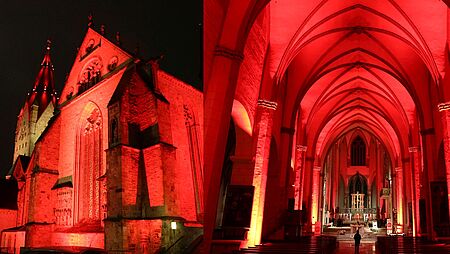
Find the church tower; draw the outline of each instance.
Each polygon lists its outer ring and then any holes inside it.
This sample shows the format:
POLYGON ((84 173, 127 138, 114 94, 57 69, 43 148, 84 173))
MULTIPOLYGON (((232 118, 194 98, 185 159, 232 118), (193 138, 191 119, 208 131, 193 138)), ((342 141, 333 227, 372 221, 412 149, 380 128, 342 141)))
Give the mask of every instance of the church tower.
POLYGON ((46 127, 53 114, 57 98, 54 83, 53 72, 54 68, 50 56, 51 43, 48 39, 43 60, 32 89, 28 94, 25 102, 19 114, 16 127, 14 155, 13 161, 15 161, 19 155, 30 156, 33 151, 36 140, 38 139, 46 127))

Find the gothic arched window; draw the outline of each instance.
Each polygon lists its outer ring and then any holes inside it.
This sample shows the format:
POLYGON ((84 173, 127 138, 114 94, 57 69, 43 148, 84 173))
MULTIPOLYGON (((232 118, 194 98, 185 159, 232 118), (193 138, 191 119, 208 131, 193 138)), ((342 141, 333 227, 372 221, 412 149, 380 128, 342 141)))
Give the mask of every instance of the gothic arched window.
POLYGON ((354 208, 356 207, 360 208, 365 207, 368 201, 367 192, 368 194, 367 178, 359 173, 358 171, 356 174, 352 176, 349 180, 349 201, 350 207, 354 208), (353 199, 355 194, 359 196, 360 195, 362 195, 363 199, 357 199, 361 202, 357 205, 353 204, 356 200, 353 199))
POLYGON ((78 177, 77 192, 78 222, 87 221, 93 222, 101 220, 100 207, 101 191, 99 179, 101 175, 102 153, 102 119, 100 110, 93 104, 89 104, 85 109, 80 120, 81 122, 78 138, 78 148, 77 179, 78 177))
POLYGON ((357 136, 353 141, 351 145, 351 166, 365 166, 366 164, 366 146, 363 140, 360 136, 357 136))

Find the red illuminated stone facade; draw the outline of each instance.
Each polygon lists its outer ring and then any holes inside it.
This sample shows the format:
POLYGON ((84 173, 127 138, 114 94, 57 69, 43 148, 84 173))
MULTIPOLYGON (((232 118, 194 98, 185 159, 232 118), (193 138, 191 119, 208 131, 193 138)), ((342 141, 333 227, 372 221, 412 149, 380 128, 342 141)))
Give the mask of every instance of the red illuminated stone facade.
POLYGON ((202 93, 160 69, 157 60, 144 61, 131 54, 93 29, 89 27, 60 96, 54 91, 53 68, 50 57, 50 45, 48 45, 36 82, 19 115, 16 133, 14 166, 7 176, 18 185, 17 211, 0 210, 0 216, 10 218, 8 224, 2 222, 1 247, 8 252, 18 252, 20 247, 80 246, 102 248, 112 253, 179 253, 193 248, 201 235, 204 214, 203 201, 203 98, 202 93))
POLYGON ((405 0, 381 1, 310 1, 292 0, 232 1, 213 0, 204 2, 205 128, 205 190, 205 244, 207 253, 219 253, 262 242, 323 233, 338 221, 346 225, 377 222, 387 232, 426 237, 433 240, 450 236, 449 199, 450 182, 449 103, 450 98, 448 48, 450 22, 447 1, 409 1, 405 0), (251 206, 248 210, 233 208, 232 204, 238 187, 243 195, 253 195, 253 202, 242 201, 240 207, 251 206), (239 213, 249 214, 251 223, 241 226, 241 231, 234 229, 231 224, 240 222, 237 216, 231 223, 227 216, 239 213), (261 101, 268 101, 278 106, 270 114, 261 110, 261 101), (389 219, 394 229, 386 228, 389 219))

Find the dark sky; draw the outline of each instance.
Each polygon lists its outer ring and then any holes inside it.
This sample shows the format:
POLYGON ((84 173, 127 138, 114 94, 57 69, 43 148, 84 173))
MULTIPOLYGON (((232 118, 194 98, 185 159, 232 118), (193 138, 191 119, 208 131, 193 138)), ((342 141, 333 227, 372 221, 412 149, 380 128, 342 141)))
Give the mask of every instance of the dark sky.
POLYGON ((16 0, 12 1, 0 1, 0 88, 0 112, 1 116, 0 139, 0 176, 12 166, 14 132, 18 113, 23 105, 27 92, 32 89, 33 83, 41 63, 47 38, 51 38, 52 44, 51 56, 55 71, 56 92, 61 93, 65 76, 70 70, 76 54, 76 50, 80 45, 87 29, 87 16, 92 12, 94 19, 94 29, 99 30, 101 24, 106 25, 106 36, 113 39, 116 31, 120 32, 122 46, 132 52, 138 44, 143 58, 149 58, 163 54, 165 58, 161 62, 161 68, 188 83, 200 89, 202 85, 201 74, 202 0, 94 0, 90 1, 54 0, 16 0))

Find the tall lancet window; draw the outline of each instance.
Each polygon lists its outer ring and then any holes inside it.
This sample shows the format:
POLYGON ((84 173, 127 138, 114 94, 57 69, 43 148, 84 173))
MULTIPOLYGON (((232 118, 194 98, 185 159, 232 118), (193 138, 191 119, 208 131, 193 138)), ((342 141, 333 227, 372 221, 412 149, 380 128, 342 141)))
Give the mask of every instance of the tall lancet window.
POLYGON ((354 166, 365 166, 366 164, 366 146, 363 140, 360 136, 357 136, 353 141, 351 145, 351 165, 354 166))
POLYGON ((77 218, 78 222, 91 222, 100 221, 102 216, 101 209, 101 183, 99 177, 101 176, 102 152, 102 120, 101 113, 97 106, 92 103, 87 106, 82 114, 81 123, 78 138, 78 151, 77 176, 78 182, 77 187, 77 208, 78 214, 77 218))

